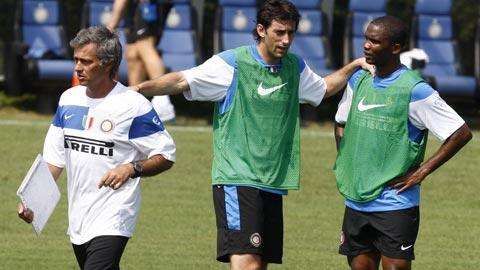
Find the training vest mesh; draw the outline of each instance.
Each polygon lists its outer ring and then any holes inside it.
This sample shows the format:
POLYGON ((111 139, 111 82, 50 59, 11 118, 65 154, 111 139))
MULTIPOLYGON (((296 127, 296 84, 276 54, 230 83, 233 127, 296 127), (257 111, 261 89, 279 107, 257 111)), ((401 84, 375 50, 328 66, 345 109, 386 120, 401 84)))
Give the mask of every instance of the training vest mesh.
POLYGON ((238 77, 234 99, 232 105, 226 112, 220 113, 218 103, 215 107, 213 129, 214 153, 212 171, 213 185, 223 184, 246 185, 263 188, 288 189, 299 189, 300 148, 299 141, 299 99, 298 90, 299 80, 298 59, 291 53, 282 58, 282 68, 277 72, 272 72, 256 61, 251 54, 249 47, 240 47, 233 50, 237 63, 238 77))
POLYGON ((358 80, 354 88, 351 108, 345 128, 334 168, 334 172, 337 180, 337 188, 344 197, 350 200, 360 202, 366 202, 376 199, 382 191, 386 183, 395 178, 403 175, 411 168, 421 163, 424 157, 426 144, 426 132, 420 144, 409 139, 408 124, 408 114, 411 92, 414 86, 423 80, 413 71, 406 71, 389 87, 379 91, 373 87, 373 77, 369 72, 365 72, 358 80))

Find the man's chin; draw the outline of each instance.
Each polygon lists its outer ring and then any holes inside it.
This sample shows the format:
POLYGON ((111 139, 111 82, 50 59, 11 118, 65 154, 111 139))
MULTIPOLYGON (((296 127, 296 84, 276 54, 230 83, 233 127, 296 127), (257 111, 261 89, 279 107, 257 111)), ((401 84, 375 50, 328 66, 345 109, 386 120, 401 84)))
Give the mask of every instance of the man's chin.
POLYGON ((371 58, 367 57, 365 59, 366 63, 370 64, 371 65, 375 65, 375 61, 371 58))

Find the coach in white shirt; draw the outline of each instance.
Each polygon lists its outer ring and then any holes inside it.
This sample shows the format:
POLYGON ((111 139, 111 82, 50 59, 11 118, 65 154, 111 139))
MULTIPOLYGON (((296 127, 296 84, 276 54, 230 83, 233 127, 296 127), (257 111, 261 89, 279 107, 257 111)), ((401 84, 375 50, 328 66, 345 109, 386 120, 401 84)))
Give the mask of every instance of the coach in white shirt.
MULTIPOLYGON (((120 259, 128 240, 133 234, 140 206, 140 176, 152 176, 171 168, 175 160, 175 145, 149 101, 139 94, 129 90, 120 83, 114 80, 122 55, 122 48, 117 36, 104 27, 91 27, 80 31, 70 44, 74 51, 75 70, 81 85, 69 89, 62 94, 59 105, 46 137, 44 147, 44 157, 54 178, 58 178, 65 167, 67 171, 69 228, 68 232, 80 269, 119 269, 120 259)), ((32 221, 34 213, 20 204, 18 208, 19 217, 28 222, 32 221)))

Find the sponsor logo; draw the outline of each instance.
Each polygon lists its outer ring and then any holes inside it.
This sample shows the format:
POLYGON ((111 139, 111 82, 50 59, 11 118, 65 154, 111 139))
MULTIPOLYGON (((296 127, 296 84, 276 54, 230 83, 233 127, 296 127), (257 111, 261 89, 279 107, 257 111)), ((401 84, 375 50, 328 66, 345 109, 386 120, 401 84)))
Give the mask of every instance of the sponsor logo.
POLYGON ((262 239, 259 233, 253 233, 250 237, 250 243, 255 247, 259 247, 261 245, 262 241, 262 239))
POLYGON ((404 246, 402 243, 401 248, 401 250, 404 251, 410 249, 413 245, 404 246))
POLYGON ((363 97, 360 102, 359 102, 357 107, 360 112, 361 110, 361 112, 376 108, 387 106, 386 104, 364 104, 364 101, 365 97, 363 97))
POLYGON ((110 120, 105 120, 101 123, 100 127, 103 132, 109 132, 113 130, 114 126, 113 122, 110 120))
POLYGON ((257 89, 259 95, 264 96, 272 93, 280 89, 287 84, 288 83, 286 83, 276 86, 269 88, 264 88, 263 86, 263 82, 261 82, 257 89))
POLYGON ((69 114, 71 115, 66 115, 64 116, 64 120, 67 120, 73 117, 75 115, 73 114, 69 114))
POLYGON ((106 156, 111 157, 113 156, 113 151, 114 143, 81 137, 68 135, 64 135, 64 147, 75 151, 96 155, 106 156))

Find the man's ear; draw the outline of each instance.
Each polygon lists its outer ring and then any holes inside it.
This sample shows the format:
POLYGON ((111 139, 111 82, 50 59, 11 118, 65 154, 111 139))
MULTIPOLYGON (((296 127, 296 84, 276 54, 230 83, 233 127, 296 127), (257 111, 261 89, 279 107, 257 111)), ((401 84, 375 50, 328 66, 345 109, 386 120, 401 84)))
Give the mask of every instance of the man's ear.
POLYGON ((392 45, 392 54, 400 54, 402 50, 402 46, 400 44, 396 43, 392 45))
POLYGON ((266 34, 266 30, 264 26, 262 24, 258 24, 257 23, 256 28, 257 33, 261 39, 264 38, 265 38, 266 34))

